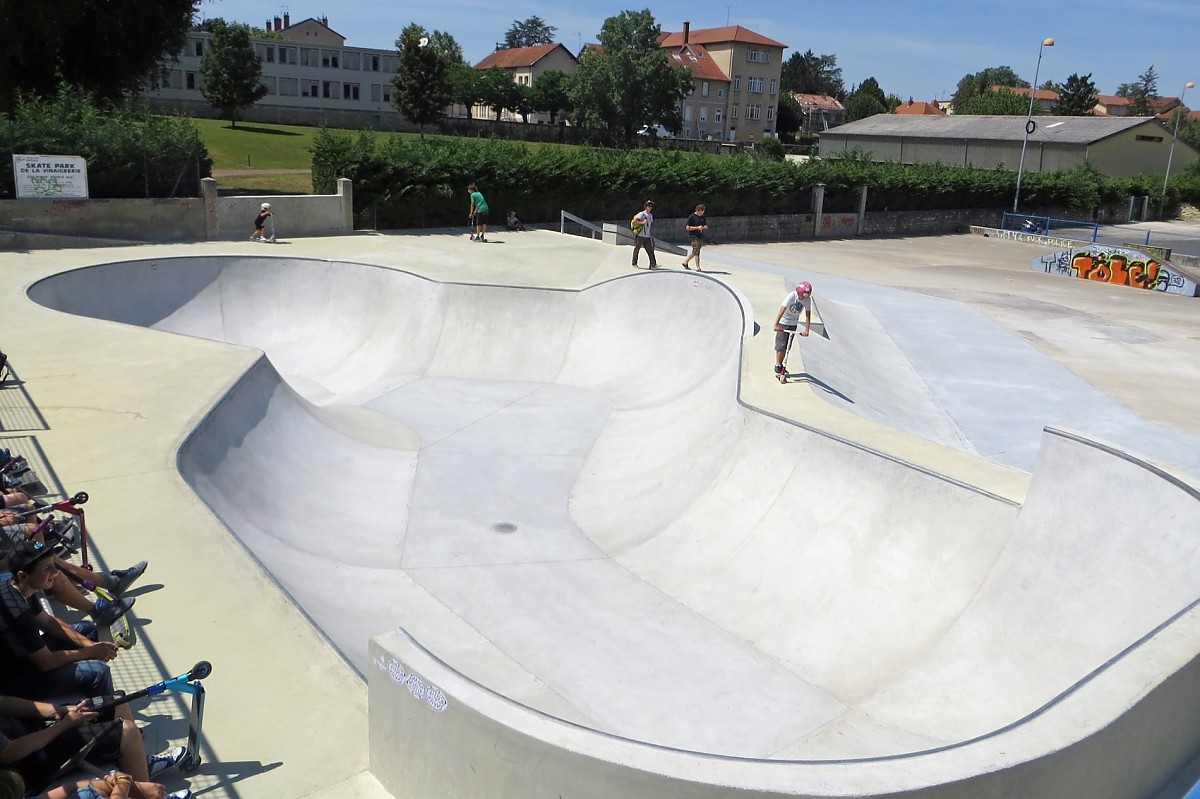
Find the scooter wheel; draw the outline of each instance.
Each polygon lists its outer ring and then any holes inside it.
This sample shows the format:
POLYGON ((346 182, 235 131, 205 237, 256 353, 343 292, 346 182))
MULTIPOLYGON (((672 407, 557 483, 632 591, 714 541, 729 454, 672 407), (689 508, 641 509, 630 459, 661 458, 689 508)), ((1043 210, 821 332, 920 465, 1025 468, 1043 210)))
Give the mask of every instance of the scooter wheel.
POLYGON ((179 765, 179 769, 182 773, 187 774, 193 773, 198 770, 202 762, 202 758, 198 755, 186 760, 179 765))

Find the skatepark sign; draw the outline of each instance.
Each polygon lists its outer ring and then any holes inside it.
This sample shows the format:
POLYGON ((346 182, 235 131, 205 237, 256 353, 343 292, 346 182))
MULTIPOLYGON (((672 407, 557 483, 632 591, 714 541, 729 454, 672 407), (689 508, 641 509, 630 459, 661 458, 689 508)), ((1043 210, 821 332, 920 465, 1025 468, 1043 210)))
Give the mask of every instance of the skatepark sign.
POLYGON ((88 198, 87 171, 86 159, 80 156, 56 155, 33 155, 13 154, 14 179, 17 199, 88 198))

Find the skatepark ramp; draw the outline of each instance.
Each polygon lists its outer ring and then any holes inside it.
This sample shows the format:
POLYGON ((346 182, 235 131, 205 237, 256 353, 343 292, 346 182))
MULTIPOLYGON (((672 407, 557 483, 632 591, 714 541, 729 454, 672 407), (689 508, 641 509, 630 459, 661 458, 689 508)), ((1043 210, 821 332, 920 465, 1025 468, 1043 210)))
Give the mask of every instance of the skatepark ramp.
POLYGON ((294 258, 213 256, 111 263, 58 274, 30 287, 33 299, 56 310, 260 349, 265 354, 232 386, 214 387, 213 407, 180 448, 177 467, 186 481, 370 683, 372 772, 398 796, 627 797, 1146 797, 1200 751, 1200 718, 1191 705, 1200 684, 1199 491, 1194 484, 1124 451, 1063 431, 1047 430, 1027 498, 1021 507, 971 486, 747 406, 737 396, 747 308, 720 280, 678 272, 631 274, 576 291, 439 283, 392 268, 294 258))

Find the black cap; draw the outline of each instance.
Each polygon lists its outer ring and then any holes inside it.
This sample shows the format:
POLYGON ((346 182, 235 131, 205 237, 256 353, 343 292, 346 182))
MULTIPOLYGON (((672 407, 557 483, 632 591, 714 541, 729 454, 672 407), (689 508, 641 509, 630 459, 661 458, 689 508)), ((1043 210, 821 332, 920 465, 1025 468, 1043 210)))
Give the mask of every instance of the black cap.
POLYGON ((10 555, 8 560, 9 568, 14 574, 19 571, 27 572, 40 560, 53 554, 53 549, 40 541, 28 540, 16 547, 10 555))

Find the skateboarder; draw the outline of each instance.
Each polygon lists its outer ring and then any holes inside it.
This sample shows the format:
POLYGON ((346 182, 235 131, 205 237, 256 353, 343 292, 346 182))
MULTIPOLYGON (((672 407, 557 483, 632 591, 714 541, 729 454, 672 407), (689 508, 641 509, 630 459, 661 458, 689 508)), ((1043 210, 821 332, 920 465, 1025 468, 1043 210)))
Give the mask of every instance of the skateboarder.
POLYGON ((812 285, 806 281, 800 281, 794 290, 787 295, 775 319, 773 328, 776 334, 774 347, 775 351, 775 374, 781 381, 786 379, 787 371, 783 363, 791 337, 796 334, 807 337, 811 327, 811 305, 812 285), (803 332, 797 332, 800 311, 803 310, 805 321, 803 332))

